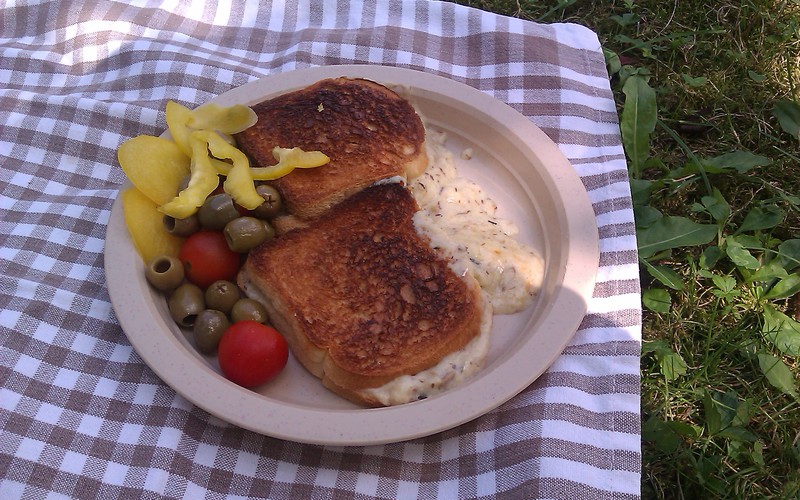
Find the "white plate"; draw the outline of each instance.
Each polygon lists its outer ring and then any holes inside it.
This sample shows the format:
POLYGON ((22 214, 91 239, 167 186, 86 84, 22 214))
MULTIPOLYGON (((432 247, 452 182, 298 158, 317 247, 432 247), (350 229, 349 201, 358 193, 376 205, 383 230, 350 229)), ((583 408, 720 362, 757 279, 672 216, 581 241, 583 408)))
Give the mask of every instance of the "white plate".
POLYGON ((448 147, 454 152, 460 175, 479 182, 499 206, 499 214, 518 223, 521 240, 540 249, 547 262, 543 291, 535 304, 520 314, 494 317, 492 344, 485 369, 464 384, 426 400, 388 408, 368 409, 357 407, 324 389, 318 380, 306 372, 293 358, 278 378, 255 391, 239 387, 221 376, 215 358, 198 354, 188 335, 171 321, 163 296, 149 287, 144 277, 144 265, 132 245, 124 221, 120 197, 114 204, 107 232, 105 263, 109 294, 118 318, 133 347, 158 376, 186 399, 221 419, 262 434, 293 441, 337 445, 363 445, 396 442, 429 435, 458 426, 488 412, 525 389, 555 360, 578 328, 594 286, 599 257, 597 227, 590 201, 581 181, 554 143, 538 128, 512 108, 479 91, 445 78, 407 69, 373 66, 327 66, 276 74, 226 92, 212 101, 225 105, 240 103, 249 105, 332 76, 361 77, 404 89, 431 125, 448 133, 448 147), (462 160, 459 155, 467 146, 473 150, 472 160, 462 160))

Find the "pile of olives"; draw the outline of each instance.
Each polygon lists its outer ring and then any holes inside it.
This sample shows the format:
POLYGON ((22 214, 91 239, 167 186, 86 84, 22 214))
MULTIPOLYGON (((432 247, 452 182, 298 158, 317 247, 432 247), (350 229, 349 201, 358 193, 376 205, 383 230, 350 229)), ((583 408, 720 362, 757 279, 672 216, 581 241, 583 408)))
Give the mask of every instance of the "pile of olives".
MULTIPOLYGON (((194 341, 199 351, 210 355, 215 351, 223 334, 231 324, 245 320, 252 320, 266 325, 269 321, 268 314, 263 305, 253 299, 247 298, 236 284, 227 280, 217 280, 205 289, 185 279, 184 264, 176 257, 163 255, 146 264, 145 274, 147 281, 155 288, 165 293, 171 317, 179 326, 192 329, 194 341)), ((244 253, 276 235, 269 220, 281 211, 281 197, 274 187, 264 184, 256 187, 257 191, 266 201, 256 209, 243 214, 228 193, 212 194, 195 214, 183 220, 164 215, 164 225, 169 233, 181 237, 187 237, 202 229, 223 232, 229 248, 238 253, 244 253)))
POLYGON ((168 233, 180 237, 186 237, 202 229, 218 231, 223 231, 231 249, 237 252, 244 253, 265 241, 275 236, 275 230, 268 221, 280 212, 282 205, 280 194, 274 187, 266 184, 256 186, 256 191, 265 201, 260 206, 246 214, 242 214, 230 195, 226 193, 213 194, 209 196, 195 214, 183 219, 178 219, 168 216, 164 216, 164 225, 168 233))
POLYGON ((204 353, 214 353, 223 334, 231 324, 245 320, 250 320, 265 324, 269 322, 269 317, 263 305, 252 299, 246 298, 235 283, 223 279, 215 282, 204 291, 198 286, 188 282, 183 283, 170 293, 168 300, 168 307, 173 320, 182 327, 192 328, 193 336, 197 349, 204 353))

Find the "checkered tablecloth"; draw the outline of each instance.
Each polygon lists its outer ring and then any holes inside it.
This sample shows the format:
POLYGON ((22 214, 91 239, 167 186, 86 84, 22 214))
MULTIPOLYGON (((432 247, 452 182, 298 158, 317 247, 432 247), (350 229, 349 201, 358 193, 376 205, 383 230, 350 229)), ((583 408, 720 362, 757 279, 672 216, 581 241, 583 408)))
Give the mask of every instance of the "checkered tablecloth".
POLYGON ((568 24, 541 25, 448 3, 417 1, 338 2, 314 0, 300 3, 181 0, 95 1, 4 2, 0 18, 0 498, 472 498, 639 498, 641 465, 639 367, 641 317, 636 244, 630 195, 615 108, 598 36, 584 27, 568 24), (116 159, 116 149, 126 138, 165 130, 164 105, 170 98, 192 107, 230 89, 263 76, 304 67, 353 63, 401 66, 449 77, 497 97, 531 119, 555 142, 582 178, 594 207, 600 235, 600 270, 587 315, 571 343, 550 369, 526 390, 495 410, 455 429, 409 442, 364 447, 331 447, 297 444, 253 433, 219 420, 181 398, 145 365, 125 337, 110 304, 103 266, 104 240, 110 210, 124 177, 116 159))

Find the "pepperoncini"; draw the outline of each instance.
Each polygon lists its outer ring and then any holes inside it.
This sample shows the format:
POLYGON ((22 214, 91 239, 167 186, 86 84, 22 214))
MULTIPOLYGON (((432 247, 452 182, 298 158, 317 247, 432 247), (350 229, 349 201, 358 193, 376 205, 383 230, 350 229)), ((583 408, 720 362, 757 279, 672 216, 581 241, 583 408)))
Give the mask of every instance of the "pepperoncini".
POLYGON ((137 188, 154 185, 160 189, 146 189, 148 195, 157 203, 161 202, 158 211, 177 219, 182 219, 194 214, 207 198, 219 185, 219 175, 226 176, 222 188, 242 207, 252 211, 265 201, 256 191, 254 180, 273 180, 288 174, 296 168, 313 168, 327 164, 331 159, 320 151, 304 151, 300 148, 287 148, 275 147, 272 152, 277 164, 270 166, 251 168, 247 156, 237 148, 233 136, 256 123, 258 117, 253 110, 244 105, 222 106, 211 103, 192 110, 174 101, 167 101, 166 118, 171 139, 154 138, 135 139, 120 149, 120 158, 123 168, 140 162, 135 160, 144 156, 146 165, 128 168, 127 173, 137 188), (183 159, 184 171, 189 170, 189 184, 175 196, 171 194, 180 179, 179 159, 183 159), (151 153, 164 158, 157 161, 147 158, 151 153), (170 177, 160 177, 167 174, 164 162, 168 162, 170 177))
POLYGON ((182 180, 190 171, 190 158, 182 152, 175 142, 163 138, 147 135, 140 135, 129 139, 120 145, 118 152, 118 160, 124 172, 135 187, 157 205, 161 205, 170 201, 174 196, 182 180))
POLYGON ((251 168, 251 173, 254 180, 273 180, 286 175, 296 168, 315 168, 329 163, 330 159, 327 155, 319 151, 305 151, 298 147, 290 148, 274 147, 272 153, 278 163, 272 166, 251 168))
POLYGON ((208 143, 201 138, 193 135, 189 137, 191 152, 190 179, 187 187, 169 202, 158 208, 161 212, 177 219, 182 219, 194 214, 207 198, 217 187, 219 182, 218 173, 208 154, 208 143))
POLYGON ((177 102, 169 100, 166 106, 166 121, 171 138, 184 154, 188 156, 192 156, 192 150, 189 142, 190 130, 187 125, 191 116, 192 111, 177 102))
POLYGON ((205 129, 215 130, 224 134, 231 135, 241 132, 255 124, 257 120, 257 116, 252 109, 244 105, 238 104, 230 106, 220 106, 214 103, 208 103, 193 110, 187 124, 191 128, 196 130, 205 129))
MULTIPOLYGON (((249 161, 245 154, 225 141, 225 139, 215 132, 208 130, 193 132, 192 138, 204 141, 208 146, 208 151, 217 159, 228 159, 233 162, 227 172, 219 172, 227 176, 223 186, 224 191, 230 195, 237 204, 249 210, 257 208, 264 200, 256 191, 250 169, 249 161)), ((219 161, 214 164, 220 167, 229 164, 219 161)))
POLYGON ((258 117, 252 109, 244 105, 238 104, 230 106, 220 106, 214 103, 209 103, 192 110, 174 101, 168 101, 166 108, 166 121, 173 140, 186 155, 191 155, 191 150, 189 137, 194 130, 214 130, 224 135, 229 143, 233 143, 232 135, 240 132, 255 124, 258 117))

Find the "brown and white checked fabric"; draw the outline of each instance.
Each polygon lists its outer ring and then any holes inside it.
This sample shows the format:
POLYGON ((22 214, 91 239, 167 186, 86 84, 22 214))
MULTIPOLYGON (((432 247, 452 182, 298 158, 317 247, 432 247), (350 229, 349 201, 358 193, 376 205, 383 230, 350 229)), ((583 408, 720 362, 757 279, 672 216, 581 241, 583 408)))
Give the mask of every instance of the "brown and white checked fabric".
POLYGON ((639 366, 641 318, 635 236, 630 196, 615 109, 598 38, 586 28, 568 24, 539 25, 447 3, 414 1, 284 3, 184 0, 114 2, 93 0, 84 2, 5 2, 0 14, 0 323, 0 498, 248 498, 639 498, 640 486, 639 366), (596 212, 602 253, 597 285, 583 325, 558 361, 528 389, 496 410, 456 429, 411 442, 369 447, 322 447, 285 442, 233 427, 190 404, 159 380, 133 351, 117 321, 109 301, 103 269, 104 236, 110 210, 124 176, 116 162, 116 149, 123 140, 139 134, 158 134, 166 127, 163 111, 168 98, 194 106, 218 94, 262 76, 305 66, 362 63, 402 66, 451 77, 505 101, 535 122, 555 141, 582 177, 596 212))

